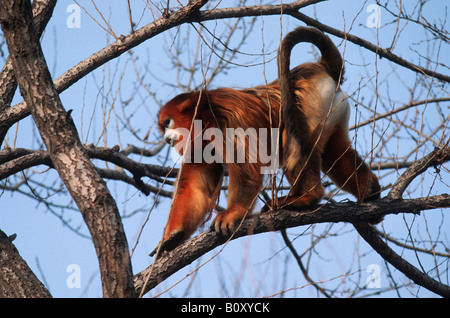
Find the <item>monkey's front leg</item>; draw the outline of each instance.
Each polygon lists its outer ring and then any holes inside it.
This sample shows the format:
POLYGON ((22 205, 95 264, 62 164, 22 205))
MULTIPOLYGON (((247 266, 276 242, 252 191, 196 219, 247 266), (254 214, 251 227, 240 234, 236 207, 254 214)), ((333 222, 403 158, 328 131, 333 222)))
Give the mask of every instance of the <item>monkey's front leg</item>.
MULTIPOLYGON (((177 183, 177 191, 175 195, 167 226, 161 243, 160 252, 167 250, 172 250, 190 237, 204 220, 206 215, 213 209, 215 201, 219 192, 223 173, 223 168, 221 164, 189 163, 183 163, 177 183)), ((155 254, 158 248, 150 254, 151 256, 155 254)))
POLYGON ((211 229, 225 236, 229 236, 235 231, 236 227, 242 219, 251 213, 262 185, 263 176, 258 169, 253 169, 257 166, 250 166, 253 164, 244 164, 240 165, 229 165, 229 177, 228 198, 227 209, 221 212, 216 216, 211 225, 211 229))

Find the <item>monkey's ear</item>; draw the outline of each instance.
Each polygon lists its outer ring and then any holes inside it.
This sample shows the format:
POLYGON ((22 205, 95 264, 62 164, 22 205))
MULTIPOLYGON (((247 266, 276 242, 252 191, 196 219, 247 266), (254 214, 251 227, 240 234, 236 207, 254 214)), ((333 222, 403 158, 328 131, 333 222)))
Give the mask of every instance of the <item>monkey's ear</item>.
POLYGON ((201 111, 208 100, 205 91, 199 92, 201 91, 195 91, 197 92, 188 93, 186 98, 183 102, 179 104, 178 109, 181 112, 183 112, 191 110, 195 110, 195 106, 196 108, 198 104, 198 108, 197 111, 201 111))

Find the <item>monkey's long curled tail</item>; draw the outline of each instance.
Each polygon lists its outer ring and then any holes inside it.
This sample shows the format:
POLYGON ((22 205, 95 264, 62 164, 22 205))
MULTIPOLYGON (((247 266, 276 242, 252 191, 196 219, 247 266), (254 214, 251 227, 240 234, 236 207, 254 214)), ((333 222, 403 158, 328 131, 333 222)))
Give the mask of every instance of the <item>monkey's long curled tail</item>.
MULTIPOLYGON (((321 53, 321 58, 318 63, 322 65, 338 85, 343 74, 343 60, 339 51, 330 38, 316 28, 308 27, 298 27, 286 35, 282 41, 278 50, 278 76, 280 84, 282 112, 282 116, 288 138, 295 138, 300 144, 302 148, 311 148, 305 140, 304 136, 300 136, 300 132, 296 126, 300 123, 306 124, 306 119, 302 111, 297 109, 296 105, 294 84, 290 78, 290 57, 293 47, 297 44, 303 42, 311 43, 317 47, 321 53)), ((307 149, 302 149, 302 151, 307 151, 307 149)))

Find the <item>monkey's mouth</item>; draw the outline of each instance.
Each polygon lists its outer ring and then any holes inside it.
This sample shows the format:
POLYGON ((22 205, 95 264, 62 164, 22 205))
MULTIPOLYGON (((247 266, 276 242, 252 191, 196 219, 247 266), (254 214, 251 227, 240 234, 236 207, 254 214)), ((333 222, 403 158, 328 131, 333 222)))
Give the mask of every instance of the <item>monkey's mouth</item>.
POLYGON ((173 139, 165 137, 164 138, 165 142, 171 146, 172 147, 174 147, 177 141, 178 141, 177 139, 173 139))
POLYGON ((178 142, 179 138, 180 137, 178 132, 174 129, 167 129, 164 135, 164 139, 166 143, 167 143, 172 147, 178 142))
POLYGON ((167 143, 172 147, 174 147, 177 141, 178 140, 170 139, 165 139, 166 144, 167 143))

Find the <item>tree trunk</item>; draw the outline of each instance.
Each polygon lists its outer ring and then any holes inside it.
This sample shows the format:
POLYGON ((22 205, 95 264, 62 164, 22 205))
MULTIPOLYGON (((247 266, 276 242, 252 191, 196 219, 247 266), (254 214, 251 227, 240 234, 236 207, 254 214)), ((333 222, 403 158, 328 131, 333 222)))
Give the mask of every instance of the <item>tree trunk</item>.
POLYGON ((48 298, 52 296, 49 292, 31 270, 27 264, 19 254, 17 250, 11 242, 12 241, 4 232, 0 231, 0 298, 8 297, 9 298, 48 298))
MULTIPOLYGON (((8 57, 0 74, 0 113, 9 107, 17 88, 17 83, 12 65, 11 59, 8 57)), ((38 35, 41 35, 53 13, 53 10, 56 4, 56 0, 35 0, 32 5, 34 21, 33 21, 38 35)), ((8 130, 8 127, 0 127, 0 147, 8 130)))
POLYGON ((60 100, 47 67, 32 20, 30 0, 1 0, 0 5, 0 19, 7 43, 20 91, 29 108, 43 140, 47 148, 54 166, 81 212, 93 239, 99 261, 102 280, 103 293, 104 297, 133 297, 134 293, 131 264, 127 242, 116 203, 109 192, 104 181, 95 169, 79 139, 77 131, 69 112, 65 111, 60 100))

